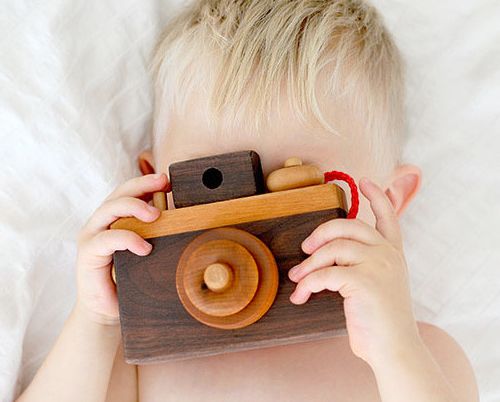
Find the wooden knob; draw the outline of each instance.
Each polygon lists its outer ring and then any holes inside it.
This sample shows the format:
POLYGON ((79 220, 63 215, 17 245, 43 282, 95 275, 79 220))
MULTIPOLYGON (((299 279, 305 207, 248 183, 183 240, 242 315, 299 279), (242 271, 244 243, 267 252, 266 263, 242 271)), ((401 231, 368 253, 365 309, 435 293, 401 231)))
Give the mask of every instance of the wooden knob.
POLYGON ((153 195, 153 205, 161 211, 167 210, 167 202, 165 192, 161 191, 159 192, 155 192, 153 195))
POLYGON ((286 160, 284 165, 285 167, 274 171, 269 174, 266 181, 266 186, 270 192, 282 191, 314 185, 323 184, 324 180, 324 175, 315 165, 302 165, 302 159, 295 157, 293 157, 286 160))
POLYGON ((298 166, 302 165, 302 161, 300 158, 296 157, 291 157, 286 160, 284 164, 284 167, 298 166))
POLYGON ((204 282, 208 288, 214 292, 220 293, 226 290, 230 287, 233 280, 234 276, 233 272, 231 268, 228 264, 218 262, 208 265, 204 272, 204 282))
MULTIPOLYGON (((195 238, 186 246, 179 259, 176 274, 176 287, 181 303, 189 314, 198 321, 212 327, 229 330, 242 328, 251 324, 258 320, 269 310, 276 296, 279 282, 278 266, 271 252, 261 240, 249 233, 239 229, 228 227, 222 227, 206 231, 195 238), (224 292, 213 292, 204 281, 205 273, 211 267, 221 263, 227 265, 231 269, 234 276, 229 287, 224 292)), ((223 272, 226 268, 216 267, 214 271, 223 272)))
POLYGON ((239 243, 225 239, 218 239, 206 242, 193 249, 186 261, 182 263, 184 271, 182 285, 188 297, 197 309, 208 315, 222 317, 234 314, 246 307, 253 298, 258 287, 259 273, 255 260, 249 251, 239 243), (217 275, 221 273, 227 277, 232 270, 235 278, 230 277, 226 279, 211 281, 209 277, 208 284, 206 279, 211 273, 217 275))

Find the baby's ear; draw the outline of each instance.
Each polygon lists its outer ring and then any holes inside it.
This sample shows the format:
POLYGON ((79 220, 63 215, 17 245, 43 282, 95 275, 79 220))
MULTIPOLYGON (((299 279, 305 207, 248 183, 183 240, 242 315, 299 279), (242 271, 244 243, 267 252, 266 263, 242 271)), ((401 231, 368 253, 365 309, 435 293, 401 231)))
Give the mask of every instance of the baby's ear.
POLYGON ((421 186, 422 176, 422 172, 420 168, 414 165, 408 164, 400 165, 394 170, 390 183, 385 191, 386 194, 390 200, 399 218, 406 208, 418 192, 421 186))
POLYGON ((148 149, 140 153, 140 154, 137 159, 139 168, 142 174, 145 175, 155 173, 153 156, 152 151, 148 149))

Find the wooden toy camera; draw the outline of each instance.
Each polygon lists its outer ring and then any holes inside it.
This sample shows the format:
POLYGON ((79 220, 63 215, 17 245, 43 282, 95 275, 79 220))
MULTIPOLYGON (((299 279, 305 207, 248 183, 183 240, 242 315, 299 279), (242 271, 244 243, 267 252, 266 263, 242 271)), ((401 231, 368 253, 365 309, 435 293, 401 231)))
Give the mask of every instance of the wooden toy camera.
POLYGON ((154 223, 145 223, 133 218, 120 218, 111 227, 134 231, 152 243, 153 249, 149 256, 138 256, 128 251, 115 252, 114 259, 125 358, 128 363, 144 364, 197 356, 204 356, 330 337, 344 330, 343 298, 338 294, 328 291, 313 294, 307 303, 297 306, 288 300, 296 285, 286 275, 289 269, 307 257, 301 250, 301 242, 320 224, 331 219, 347 217, 344 191, 336 184, 323 184, 324 176, 315 166, 305 165, 297 158, 287 160, 284 167, 273 172, 264 180, 259 155, 253 151, 242 151, 175 163, 168 168, 175 209, 164 210, 154 223))

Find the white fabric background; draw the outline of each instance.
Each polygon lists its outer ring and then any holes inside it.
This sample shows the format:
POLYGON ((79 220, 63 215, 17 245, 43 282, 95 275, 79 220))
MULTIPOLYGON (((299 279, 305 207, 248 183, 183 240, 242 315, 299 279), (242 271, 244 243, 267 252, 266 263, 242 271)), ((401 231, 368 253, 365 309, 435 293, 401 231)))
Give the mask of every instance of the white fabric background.
MULTIPOLYGON (((79 229, 101 201, 117 184, 138 173, 134 157, 146 146, 151 125, 152 93, 146 66, 161 29, 180 0, 92 0, 52 1, 3 0, 0 5, 0 360, 0 398, 9 401, 28 384, 58 334, 75 298, 75 238, 79 229)), ((500 160, 499 156, 500 140, 500 3, 496 1, 375 0, 407 60, 409 133, 405 149, 406 161, 422 166, 424 177, 422 189, 402 220, 418 318, 442 326, 463 345, 475 369, 483 401, 500 401, 500 160)))

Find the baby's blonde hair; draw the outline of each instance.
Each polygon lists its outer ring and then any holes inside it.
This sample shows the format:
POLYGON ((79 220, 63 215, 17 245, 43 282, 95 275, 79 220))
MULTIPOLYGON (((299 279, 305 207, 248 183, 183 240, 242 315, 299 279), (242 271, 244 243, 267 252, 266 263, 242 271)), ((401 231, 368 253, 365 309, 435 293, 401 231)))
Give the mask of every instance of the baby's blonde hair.
POLYGON ((317 80, 320 74, 326 74, 328 81, 320 90, 333 101, 344 106, 362 129, 373 164, 378 172, 389 172, 399 160, 405 123, 404 102, 404 66, 400 54, 377 11, 362 0, 194 0, 170 21, 157 48, 152 67, 155 77, 156 96, 154 137, 156 146, 168 128, 168 116, 172 110, 183 114, 189 95, 196 93, 207 99, 211 113, 209 121, 220 129, 238 124, 254 128, 257 133, 272 121, 271 110, 285 88, 290 107, 302 122, 309 122, 311 118, 328 131, 341 136, 345 135, 327 121, 320 107, 317 80))

